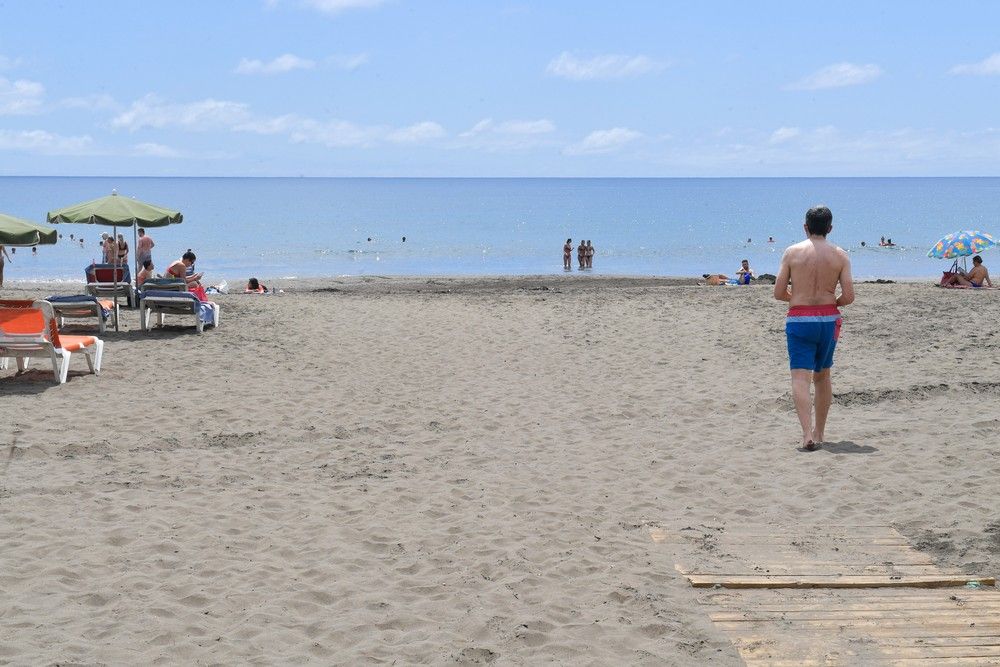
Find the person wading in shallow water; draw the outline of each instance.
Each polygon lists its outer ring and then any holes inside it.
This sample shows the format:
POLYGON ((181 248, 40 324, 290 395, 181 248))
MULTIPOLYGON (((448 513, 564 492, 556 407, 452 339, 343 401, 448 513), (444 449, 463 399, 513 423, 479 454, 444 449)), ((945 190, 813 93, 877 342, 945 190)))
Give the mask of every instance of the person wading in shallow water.
POLYGON ((774 296, 777 300, 790 302, 786 322, 786 336, 790 367, 793 400, 802 431, 802 446, 807 452, 816 449, 824 440, 824 431, 832 399, 831 371, 834 353, 842 322, 839 307, 851 304, 855 298, 849 258, 844 250, 828 242, 826 237, 832 229, 832 214, 826 206, 810 208, 806 215, 804 227, 806 240, 788 247, 784 253, 774 289, 774 296), (810 382, 815 386, 815 421, 811 424, 810 382), (838 284, 841 294, 836 295, 838 284))

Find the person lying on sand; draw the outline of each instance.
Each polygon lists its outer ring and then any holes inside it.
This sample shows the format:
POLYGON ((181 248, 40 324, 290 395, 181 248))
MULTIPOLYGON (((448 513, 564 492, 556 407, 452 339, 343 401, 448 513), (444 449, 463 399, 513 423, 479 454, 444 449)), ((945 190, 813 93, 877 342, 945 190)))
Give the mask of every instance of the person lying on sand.
POLYGON ((982 263, 982 259, 980 255, 973 256, 973 267, 969 272, 964 275, 960 273, 953 276, 944 283, 945 286, 956 285, 967 287, 981 287, 985 284, 986 286, 993 287, 987 269, 982 263))
POLYGON ((703 274, 703 278, 706 280, 704 284, 712 286, 723 285, 728 284, 730 279, 726 275, 722 274, 703 274))

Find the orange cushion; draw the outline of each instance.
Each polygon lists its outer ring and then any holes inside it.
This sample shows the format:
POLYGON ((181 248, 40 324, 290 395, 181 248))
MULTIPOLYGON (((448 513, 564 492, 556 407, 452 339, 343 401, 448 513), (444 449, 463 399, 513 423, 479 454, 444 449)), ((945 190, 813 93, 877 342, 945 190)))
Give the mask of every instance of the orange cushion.
POLYGON ((95 344, 97 339, 93 336, 71 335, 61 334, 59 337, 62 349, 71 352, 78 351, 84 348, 95 344))

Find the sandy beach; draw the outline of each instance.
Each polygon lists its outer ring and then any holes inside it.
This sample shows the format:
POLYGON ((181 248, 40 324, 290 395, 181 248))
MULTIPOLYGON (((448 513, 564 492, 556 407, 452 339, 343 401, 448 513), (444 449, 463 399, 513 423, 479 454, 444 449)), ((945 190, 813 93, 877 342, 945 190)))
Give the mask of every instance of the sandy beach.
MULTIPOLYGON (((737 652, 699 606, 699 594, 678 575, 669 549, 650 540, 650 527, 857 524, 890 524, 940 563, 978 574, 1000 574, 1000 331, 1000 293, 940 290, 927 283, 859 284, 857 302, 847 309, 834 369, 834 404, 822 450, 797 452, 797 426, 790 398, 781 304, 773 300, 770 286, 700 287, 681 280, 571 276, 512 278, 363 278, 290 283, 274 296, 221 295, 222 325, 199 336, 187 326, 141 333, 136 311, 124 311, 122 331, 107 333, 103 372, 95 378, 78 359, 65 386, 53 383, 49 367, 36 359, 27 375, 0 372, 0 664, 456 663, 475 664, 741 664, 737 652)), ((45 297, 52 287, 15 282, 4 288, 5 298, 45 297)))

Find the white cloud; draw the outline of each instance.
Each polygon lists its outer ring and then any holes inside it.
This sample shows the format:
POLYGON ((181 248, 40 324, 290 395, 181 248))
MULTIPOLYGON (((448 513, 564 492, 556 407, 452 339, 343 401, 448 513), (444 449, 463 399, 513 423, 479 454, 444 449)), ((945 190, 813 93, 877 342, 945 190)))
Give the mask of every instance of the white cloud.
POLYGON ((367 63, 370 60, 368 54, 364 53, 359 54, 339 55, 330 56, 325 60, 334 68, 352 71, 367 63))
POLYGON ((772 144, 780 144, 792 140, 801 135, 801 130, 797 127, 780 127, 771 134, 769 141, 772 144))
POLYGON ((949 70, 949 73, 957 75, 996 75, 1000 74, 1000 53, 995 53, 978 63, 956 65, 949 70))
POLYGON ((356 9, 374 8, 383 4, 384 0, 304 0, 304 4, 307 6, 332 16, 337 15, 347 10, 356 9))
POLYGON ((629 56, 623 55, 600 55, 587 59, 581 59, 568 52, 563 52, 548 64, 546 71, 551 75, 579 81, 601 79, 612 79, 638 76, 665 68, 667 63, 658 62, 644 55, 629 56))
POLYGON ((387 141, 398 143, 420 143, 442 138, 446 136, 446 132, 442 126, 434 122, 425 121, 389 132, 386 137, 387 141))
POLYGON ((87 135, 72 137, 63 136, 42 130, 20 131, 0 130, 0 151, 20 151, 48 155, 82 155, 94 153, 92 138, 87 135))
POLYGON ((549 119, 525 120, 510 120, 497 123, 491 118, 485 118, 476 123, 473 127, 459 134, 458 146, 483 149, 490 151, 521 150, 535 147, 551 141, 544 136, 556 131, 556 126, 549 119))
POLYGON ((42 84, 27 80, 18 80, 12 81, 0 76, 0 115, 26 115, 38 113, 42 110, 42 100, 45 88, 42 84))
POLYGON ((616 151, 642 136, 639 132, 627 128, 618 127, 610 129, 593 131, 579 143, 566 147, 564 153, 568 155, 577 155, 600 154, 616 151))
POLYGON ((149 142, 136 144, 133 147, 135 154, 140 156, 159 157, 173 158, 182 156, 180 152, 166 145, 149 142))
POLYGON ((231 129, 235 131, 247 132, 264 135, 286 134, 292 132, 304 122, 304 119, 294 114, 288 114, 270 118, 256 118, 240 122, 234 125, 231 129))
POLYGON ((13 69, 17 67, 21 64, 21 58, 12 58, 4 55, 0 55, 0 70, 13 69))
POLYGON ((322 121, 291 114, 271 118, 257 118, 234 125, 231 129, 238 132, 247 132, 265 135, 285 135, 294 143, 313 143, 320 144, 333 148, 371 145, 386 137, 392 130, 375 126, 364 126, 338 119, 322 121))
POLYGON ((492 118, 485 118, 476 123, 473 127, 459 135, 462 138, 470 138, 482 134, 492 128, 494 123, 492 118))
POLYGON ((105 94, 93 94, 90 95, 66 98, 59 101, 59 106, 72 109, 81 109, 95 111, 102 111, 115 110, 119 108, 118 104, 112 96, 105 94))
POLYGON ((508 121, 501 123, 495 127, 495 131, 502 134, 523 135, 530 135, 550 133, 555 130, 555 125, 550 121, 546 119, 538 120, 518 120, 508 121))
POLYGON ((224 130, 262 135, 286 136, 292 143, 314 143, 334 148, 368 146, 380 143, 414 143, 433 140, 446 136, 445 129, 433 121, 426 121, 403 127, 358 124, 340 119, 319 120, 292 114, 270 117, 254 114, 246 104, 229 101, 209 99, 186 103, 169 103, 151 94, 132 103, 129 109, 117 115, 111 122, 112 127, 134 131, 146 128, 177 128, 189 131, 224 130))
POLYGON ((291 54, 285 53, 268 62, 243 58, 235 69, 237 74, 273 74, 284 73, 298 69, 312 69, 317 65, 314 61, 291 54))
POLYGON ((817 90, 858 85, 868 83, 878 78, 883 72, 881 68, 874 64, 857 65, 845 62, 830 65, 810 74, 798 81, 786 87, 792 90, 817 90))
POLYGON ((301 119, 288 132, 290 140, 296 143, 318 143, 332 148, 355 147, 372 145, 385 136, 386 132, 384 128, 363 126, 347 121, 337 119, 325 121, 318 121, 311 119, 301 119))
POLYGON ((251 117, 246 104, 228 101, 209 99, 183 104, 166 103, 155 95, 148 95, 132 103, 131 107, 114 118, 111 122, 113 127, 126 129, 133 131, 146 127, 154 128, 177 127, 192 130, 207 130, 221 128, 230 128, 237 123, 249 121, 251 117))

